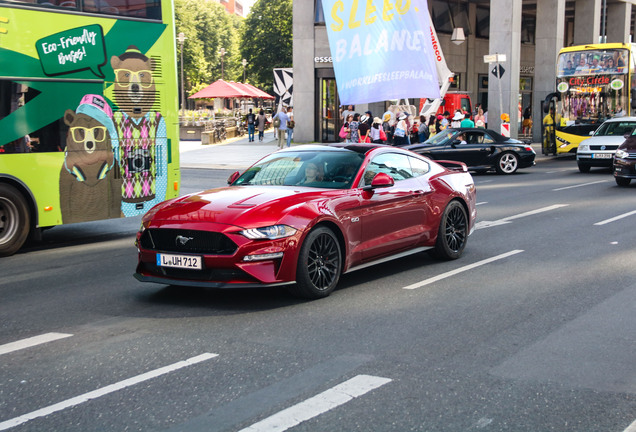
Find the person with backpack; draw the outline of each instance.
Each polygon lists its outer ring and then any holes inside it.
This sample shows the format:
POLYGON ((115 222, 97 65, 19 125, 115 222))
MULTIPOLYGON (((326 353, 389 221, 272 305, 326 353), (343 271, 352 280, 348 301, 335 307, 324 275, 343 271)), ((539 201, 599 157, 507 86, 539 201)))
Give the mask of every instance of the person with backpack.
POLYGON ((254 138, 255 126, 256 117, 253 113, 251 107, 246 117, 246 118, 248 133, 248 141, 250 142, 254 142, 254 138))

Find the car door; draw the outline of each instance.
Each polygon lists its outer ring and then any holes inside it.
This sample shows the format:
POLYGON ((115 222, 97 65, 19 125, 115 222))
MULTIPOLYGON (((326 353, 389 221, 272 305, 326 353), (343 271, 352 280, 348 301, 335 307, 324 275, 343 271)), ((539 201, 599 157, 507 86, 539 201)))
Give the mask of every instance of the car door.
POLYGON ((492 145, 495 141, 484 131, 472 130, 466 132, 465 135, 466 144, 461 146, 463 154, 461 161, 465 163, 469 166, 482 166, 488 164, 488 158, 492 152, 492 145))
POLYGON ((365 261, 370 260, 412 247, 420 240, 424 229, 425 215, 425 207, 422 203, 422 198, 427 192, 421 182, 414 178, 407 155, 396 153, 383 153, 372 158, 366 167, 361 186, 369 185, 376 174, 385 173, 392 177, 395 183, 393 186, 364 192, 361 202, 360 222, 362 232, 361 241, 358 247, 365 261))

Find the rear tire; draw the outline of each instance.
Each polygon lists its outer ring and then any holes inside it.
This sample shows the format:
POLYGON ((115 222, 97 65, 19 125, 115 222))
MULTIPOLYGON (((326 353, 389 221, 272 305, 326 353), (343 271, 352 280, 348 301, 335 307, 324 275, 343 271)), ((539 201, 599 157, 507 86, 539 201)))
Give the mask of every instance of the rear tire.
POLYGON ((436 242, 435 247, 431 252, 432 256, 439 259, 452 260, 459 258, 462 254, 467 242, 469 224, 466 210, 460 202, 455 200, 450 202, 444 211, 441 219, 436 242))
POLYGON ((625 187, 630 185, 631 179, 627 178, 619 177, 615 177, 615 180, 618 186, 625 187))
POLYGON ((498 159, 495 167, 498 174, 512 174, 516 172, 518 168, 519 164, 519 157, 515 153, 511 152, 505 152, 500 155, 498 159))
POLYGON ((30 228, 30 215, 27 203, 22 194, 12 186, 5 184, 0 184, 0 257, 12 255, 20 249, 28 237, 30 228))
POLYGON ((292 294, 302 298, 315 299, 326 297, 336 288, 342 270, 343 262, 339 243, 334 233, 327 227, 318 227, 310 232, 305 239, 301 247, 296 270, 296 284, 289 288, 292 294))

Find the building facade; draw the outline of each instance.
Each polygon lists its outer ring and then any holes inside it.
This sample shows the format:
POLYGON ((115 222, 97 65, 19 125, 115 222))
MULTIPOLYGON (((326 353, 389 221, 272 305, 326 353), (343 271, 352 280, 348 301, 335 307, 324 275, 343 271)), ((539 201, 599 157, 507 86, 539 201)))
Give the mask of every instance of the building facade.
MULTIPOLYGON (((521 112, 527 107, 531 107, 535 124, 532 134, 536 142, 540 137, 541 102, 548 94, 555 91, 555 68, 558 51, 565 46, 600 42, 631 42, 634 31, 635 0, 470 0, 428 0, 429 11, 449 68, 457 76, 451 91, 468 92, 474 104, 481 104, 488 112, 489 128, 500 130, 500 113, 509 113, 511 125, 521 125, 521 112), (495 53, 505 55, 504 72, 500 79, 491 74, 492 64, 484 63, 484 56, 495 53), (453 29, 461 28, 465 36, 463 41, 453 40, 453 29)), ((341 125, 340 105, 322 8, 321 0, 293 0, 293 21, 294 113, 297 126, 294 132, 294 142, 329 142, 338 141, 337 133, 341 125)), ((355 111, 361 113, 369 110, 376 116, 381 115, 394 100, 355 106, 355 111)), ((518 136, 518 129, 511 126, 511 136, 518 136)), ((419 106, 419 98, 409 103, 419 106)))

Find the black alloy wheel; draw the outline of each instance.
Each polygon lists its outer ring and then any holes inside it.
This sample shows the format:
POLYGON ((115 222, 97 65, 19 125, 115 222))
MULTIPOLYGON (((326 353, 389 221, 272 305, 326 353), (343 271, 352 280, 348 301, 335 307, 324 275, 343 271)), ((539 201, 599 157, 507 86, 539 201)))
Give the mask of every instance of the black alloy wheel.
POLYGON ((449 203, 442 216, 439 228, 435 247, 432 251, 432 255, 437 258, 447 260, 453 260, 460 257, 467 243, 468 231, 468 219, 466 211, 463 205, 459 201, 455 200, 449 203))
POLYGON ((339 243, 335 235, 328 227, 318 227, 310 232, 301 246, 298 262, 296 284, 290 288, 292 294, 303 298, 316 299, 328 296, 336 287, 342 270, 343 262, 339 243))

